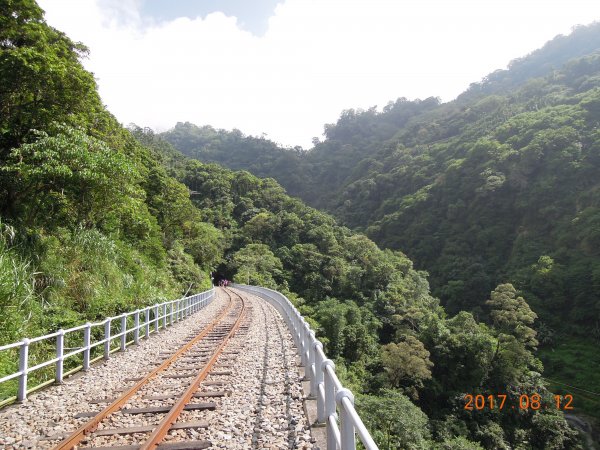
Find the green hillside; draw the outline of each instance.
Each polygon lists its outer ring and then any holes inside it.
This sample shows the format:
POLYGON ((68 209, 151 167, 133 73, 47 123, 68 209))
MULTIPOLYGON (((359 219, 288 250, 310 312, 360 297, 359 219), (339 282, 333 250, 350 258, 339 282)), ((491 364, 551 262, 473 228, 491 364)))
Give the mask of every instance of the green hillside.
MULTIPOLYGON (((191 157, 213 161, 275 178, 292 194, 317 207, 329 211, 346 226, 367 233, 380 247, 403 250, 419 269, 428 271, 432 292, 451 315, 466 309, 485 322, 491 320, 485 304, 491 290, 500 283, 512 282, 539 316, 535 324, 547 368, 546 377, 581 388, 600 393, 597 368, 600 363, 600 249, 600 143, 598 129, 600 121, 600 23, 575 28, 570 35, 556 37, 542 48, 475 83, 454 101, 442 104, 435 98, 411 101, 401 98, 379 109, 344 111, 336 123, 324 126, 324 139, 308 151, 277 148, 272 142, 237 133, 234 146, 229 132, 214 129, 210 145, 189 137, 205 134, 207 129, 181 123, 163 136, 191 157), (575 366, 562 348, 574 348, 586 358, 575 366)), ((597 414, 598 396, 584 402, 589 413, 597 414)))
POLYGON ((435 293, 452 312, 479 307, 489 291, 500 282, 511 281, 524 291, 550 327, 559 324, 565 314, 581 333, 593 333, 600 339, 600 306, 597 287, 598 258, 598 181, 600 174, 597 131, 600 109, 600 24, 577 28, 568 36, 559 36, 531 55, 511 62, 508 70, 497 70, 453 101, 442 105, 437 99, 409 101, 401 98, 379 110, 344 110, 336 124, 325 125, 325 139, 310 150, 282 149, 267 140, 190 124, 179 124, 163 136, 189 156, 275 178, 292 194, 313 205, 330 211, 347 226, 364 231, 380 245, 405 251, 421 269, 427 270, 435 293))

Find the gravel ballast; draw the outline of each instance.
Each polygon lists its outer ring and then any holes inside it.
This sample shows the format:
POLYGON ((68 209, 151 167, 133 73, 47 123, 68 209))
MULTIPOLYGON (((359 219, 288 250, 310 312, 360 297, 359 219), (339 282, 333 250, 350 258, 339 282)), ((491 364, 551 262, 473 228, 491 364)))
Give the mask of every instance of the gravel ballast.
MULTIPOLYGON (((303 394, 293 341, 285 323, 273 307, 258 297, 240 292, 247 300, 248 311, 242 329, 232 338, 199 391, 224 393, 226 395, 196 399, 193 403, 210 402, 215 404, 214 410, 184 411, 177 422, 207 422, 207 428, 173 430, 166 436, 165 441, 208 440, 214 448, 240 449, 259 448, 282 449, 305 449, 314 447, 303 407, 303 394)), ((121 388, 134 384, 124 380, 138 377, 150 371, 169 354, 188 341, 191 335, 199 333, 227 303, 227 295, 218 288, 217 298, 205 308, 189 318, 143 340, 136 346, 128 347, 127 351, 113 354, 109 360, 95 365, 87 372, 81 372, 59 384, 30 395, 26 402, 6 407, 0 411, 0 448, 13 449, 51 448, 89 419, 85 418, 75 419, 77 413, 101 410, 107 403, 89 404, 93 400, 118 398, 121 388)), ((107 424, 100 424, 99 429, 121 426, 148 425, 156 423, 160 416, 144 415, 123 415, 117 412, 107 424)), ((140 441, 145 434, 96 437, 88 445, 123 445, 140 441)), ((159 390, 148 392, 153 395, 171 393, 164 384, 159 390)), ((167 380, 174 385, 173 392, 179 392, 178 388, 185 380, 167 380)), ((173 402, 151 400, 151 406, 169 405, 173 402)))

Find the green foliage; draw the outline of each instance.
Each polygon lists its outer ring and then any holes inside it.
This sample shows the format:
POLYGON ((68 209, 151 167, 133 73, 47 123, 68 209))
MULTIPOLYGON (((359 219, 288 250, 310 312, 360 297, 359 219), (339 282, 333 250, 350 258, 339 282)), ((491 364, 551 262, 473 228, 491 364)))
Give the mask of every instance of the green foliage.
POLYGON ((379 327, 379 322, 368 308, 360 307, 353 301, 340 302, 336 299, 327 299, 317 303, 314 309, 313 316, 318 319, 319 326, 318 330, 325 347, 326 354, 332 358, 344 357, 348 361, 360 361, 369 362, 378 352, 377 339, 374 333, 379 327))
POLYGON ((115 241, 96 230, 79 229, 72 233, 62 229, 56 234, 42 238, 38 250, 42 252, 39 265, 40 287, 44 287, 43 296, 53 310, 42 319, 46 329, 52 330, 76 325, 84 319, 97 320, 161 300, 165 300, 178 294, 174 281, 162 267, 156 267, 153 262, 128 245, 121 242, 115 241), (78 314, 75 323, 64 323, 61 310, 73 311, 78 314))
POLYGON ((546 370, 548 387, 551 391, 561 395, 568 394, 573 395, 575 408, 579 412, 581 411, 590 416, 595 416, 600 406, 600 379, 597 374, 600 369, 600 356, 597 345, 587 339, 562 335, 557 338, 556 346, 544 348, 539 354, 546 370), (570 386, 580 387, 584 390, 574 389, 570 386))
POLYGON ((136 184, 140 178, 139 173, 128 159, 124 155, 109 148, 104 142, 89 136, 81 130, 68 127, 64 125, 57 125, 54 137, 42 131, 38 133, 38 138, 35 142, 13 149, 1 171, 11 175, 13 194, 13 211, 26 227, 39 226, 41 221, 47 226, 70 226, 78 224, 89 226, 100 224, 108 216, 114 215, 122 204, 127 204, 131 197, 138 197, 142 195, 136 184))
MULTIPOLYGON (((431 352, 430 359, 435 362, 432 371, 434 382, 429 385, 429 394, 434 392, 438 398, 427 408, 435 409, 441 406, 440 397, 445 397, 449 403, 452 396, 476 391, 489 384, 496 342, 490 330, 483 324, 477 322, 470 313, 462 312, 448 320, 442 320, 435 318, 429 321, 420 334, 420 338, 431 352)), ((424 403, 430 399, 424 399, 424 403)))
POLYGON ((233 256, 230 269, 237 271, 233 281, 237 282, 274 288, 277 287, 276 279, 281 277, 282 263, 265 244, 249 244, 236 252, 233 256))
POLYGON ((450 438, 445 440, 439 444, 435 444, 432 448, 436 450, 481 450, 485 448, 478 444, 468 440, 464 437, 458 436, 459 437, 450 438))
POLYGON ((397 388, 402 387, 409 386, 408 394, 412 398, 418 398, 418 389, 423 387, 423 381, 430 379, 432 375, 430 370, 433 365, 429 358, 430 354, 423 345, 423 343, 413 336, 405 336, 404 341, 388 344, 382 347, 382 363, 386 371, 391 385, 397 388))
POLYGON ((532 420, 533 427, 531 435, 531 443, 533 447, 548 449, 561 449, 565 448, 582 449, 583 447, 578 441, 577 436, 577 432, 571 428, 565 425, 563 416, 559 412, 555 411, 547 414, 534 414, 532 420))
POLYGON ((87 49, 81 44, 75 43, 62 33, 47 25, 43 18, 43 12, 34 0, 14 0, 2 2, 0 9, 0 78, 3 82, 0 92, 0 159, 4 160, 7 150, 20 146, 34 130, 46 130, 52 121, 64 121, 72 125, 79 125, 91 123, 97 113, 101 112, 102 108, 93 75, 84 69, 79 60, 87 55, 87 49))
POLYGON ((32 326, 31 316, 39 314, 41 305, 35 291, 35 276, 30 262, 26 260, 19 254, 18 249, 13 247, 13 243, 17 238, 15 228, 0 222, 0 308, 2 312, 0 327, 0 342, 11 342, 31 331, 36 332, 36 328, 32 326))
POLYGON ((188 294, 200 291, 202 286, 207 286, 209 280, 203 273, 201 269, 195 264, 194 259, 191 255, 185 252, 181 244, 177 244, 167 252, 171 271, 175 279, 180 283, 181 287, 180 291, 188 294))
POLYGON ((491 309, 490 316, 496 329, 502 334, 508 334, 513 336, 524 346, 534 350, 538 343, 535 337, 536 333, 531 327, 537 315, 532 312, 525 300, 521 297, 516 295, 516 289, 509 283, 500 285, 491 293, 491 297, 486 303, 491 309))
POLYGON ((293 168, 298 164, 302 164, 304 152, 299 146, 292 149, 281 149, 273 142, 263 137, 244 136, 239 130, 230 131, 217 130, 210 126, 199 127, 188 122, 184 123, 179 122, 172 130, 160 135, 185 155, 199 160, 206 163, 217 163, 235 170, 248 170, 260 177, 274 177, 272 169, 276 168, 287 181, 285 185, 287 190, 293 195, 298 193, 299 189, 304 183, 302 174, 293 168))
POLYGON ((359 413, 378 444, 379 448, 383 450, 404 449, 426 449, 431 448, 428 442, 430 436, 427 416, 405 396, 395 391, 389 390, 384 392, 379 396, 362 395, 357 398, 356 402, 359 413))

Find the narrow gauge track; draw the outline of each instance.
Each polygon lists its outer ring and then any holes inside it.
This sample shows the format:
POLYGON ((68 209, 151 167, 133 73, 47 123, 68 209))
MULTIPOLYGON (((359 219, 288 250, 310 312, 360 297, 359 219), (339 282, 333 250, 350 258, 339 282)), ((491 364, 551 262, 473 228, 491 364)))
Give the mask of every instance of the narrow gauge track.
MULTIPOLYGON (((143 377, 136 379, 134 385, 125 389, 123 394, 115 399, 101 399, 94 403, 109 403, 102 411, 90 413, 91 419, 58 444, 55 449, 65 450, 87 448, 120 450, 149 449, 179 450, 188 449, 203 449, 211 446, 210 441, 162 442, 171 429, 185 429, 204 428, 208 425, 202 421, 178 423, 177 419, 184 410, 216 409, 214 403, 192 403, 193 399, 222 396, 223 392, 202 389, 205 380, 219 359, 230 339, 241 329, 247 330, 248 325, 242 326, 248 308, 243 297, 233 291, 223 289, 229 300, 226 306, 220 310, 216 318, 203 329, 200 333, 143 377), (135 414, 142 416, 144 425, 116 428, 108 428, 115 423, 119 423, 119 416, 135 414), (115 439, 115 446, 110 442, 112 437, 117 438, 124 435, 129 436, 127 445, 119 445, 119 439, 115 439), (171 393, 160 395, 147 395, 157 391, 162 392, 171 391, 171 393), (163 403, 156 407, 155 402, 163 403), (98 440, 101 446, 95 445, 98 440)), ((211 372, 216 375, 225 375, 229 372, 211 372)), ((223 383, 215 382, 217 386, 223 383)))

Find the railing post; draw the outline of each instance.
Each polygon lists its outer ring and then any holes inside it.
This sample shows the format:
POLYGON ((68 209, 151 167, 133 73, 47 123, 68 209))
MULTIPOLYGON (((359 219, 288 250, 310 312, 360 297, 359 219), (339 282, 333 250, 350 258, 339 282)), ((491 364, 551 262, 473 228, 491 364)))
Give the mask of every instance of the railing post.
POLYGON ((150 330, 150 307, 146 307, 144 311, 145 319, 145 338, 147 339, 149 338, 150 330))
POLYGON ((340 427, 341 449, 344 450, 353 450, 356 448, 355 431, 350 415, 343 401, 347 398, 353 407, 354 403, 354 397, 350 390, 343 388, 336 393, 336 402, 339 407, 340 415, 340 427))
POLYGON ((172 325, 174 322, 174 316, 175 304, 176 303, 172 302, 170 304, 170 321, 172 325))
POLYGON ((127 317, 124 313, 121 317, 121 326, 120 347, 120 351, 123 352, 126 350, 127 334, 127 317))
POLYGON ((163 329, 166 329, 167 327, 167 320, 168 322, 167 315, 167 305, 165 302, 163 305, 163 329))
POLYGON ((87 322, 84 329, 83 342, 84 351, 83 354, 83 370, 88 372, 90 365, 90 356, 91 350, 90 346, 91 342, 91 323, 87 322))
MULTIPOLYGON (((312 344, 312 356, 313 354, 311 365, 313 367, 314 373, 310 381, 310 396, 318 399, 318 393, 318 388, 319 384, 323 382, 323 375, 321 370, 322 358, 319 349, 322 351, 323 347, 321 343, 315 339, 312 344)), ((314 332, 311 331, 311 336, 314 336, 314 332)), ((319 402, 317 399, 317 404, 319 402)))
POLYGON ((104 360, 108 360, 110 356, 110 352, 111 330, 111 319, 106 319, 104 325, 104 360))
POLYGON ((55 380, 58 384, 63 382, 64 365, 64 339, 65 333, 63 329, 59 329, 56 340, 56 355, 57 359, 56 368, 56 375, 55 380))
POLYGON ((315 332, 309 328, 308 335, 308 364, 305 369, 305 373, 308 377, 310 382, 310 397, 314 398, 316 392, 315 375, 316 368, 315 363, 315 353, 314 344, 316 341, 315 332))
POLYGON ((332 370, 336 369, 333 360, 327 359, 322 362, 321 366, 321 370, 324 375, 324 388, 325 396, 324 415, 324 419, 327 423, 328 435, 333 436, 333 432, 329 430, 329 416, 335 415, 336 411, 335 394, 335 387, 333 381, 330 376, 328 372, 327 367, 331 367, 332 370))
POLYGON ((294 311, 293 308, 290 315, 291 316, 292 332, 293 338, 296 346, 299 352, 300 352, 301 346, 299 336, 299 332, 297 322, 297 316, 294 311))
POLYGON ((154 305, 154 309, 155 319, 154 317, 155 325, 155 331, 158 332, 159 330, 159 308, 157 304, 154 305))
POLYGON ((18 386, 17 399, 18 402, 22 402, 26 400, 27 394, 28 370, 28 364, 29 346, 30 340, 25 337, 22 342, 20 349, 19 364, 19 370, 20 374, 18 386))
POLYGON ((140 312, 141 311, 137 310, 134 313, 134 342, 137 346, 139 343, 139 320, 140 312))
POLYGON ((303 346, 303 353, 302 358, 305 369, 305 379, 309 379, 310 359, 310 344, 311 344, 308 325, 304 319, 302 318, 301 322, 301 326, 303 343, 302 348, 303 346))
POLYGON ((296 332, 298 347, 300 354, 301 358, 304 349, 302 348, 303 344, 302 337, 302 332, 300 324, 301 323, 300 318, 299 312, 293 308, 294 325, 296 332))

